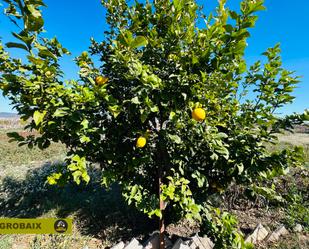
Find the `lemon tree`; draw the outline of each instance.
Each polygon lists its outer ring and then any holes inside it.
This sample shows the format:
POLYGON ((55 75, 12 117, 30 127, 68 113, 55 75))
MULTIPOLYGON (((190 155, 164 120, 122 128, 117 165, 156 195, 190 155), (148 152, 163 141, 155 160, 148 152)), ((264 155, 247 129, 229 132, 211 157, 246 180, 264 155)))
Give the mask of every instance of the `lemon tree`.
POLYGON ((225 0, 220 0, 215 13, 206 16, 194 0, 160 0, 136 2, 132 4, 124 0, 103 0, 102 4, 107 9, 106 20, 109 27, 102 42, 91 39, 90 51, 81 53, 75 60, 80 69, 78 80, 64 79, 58 60, 70 52, 55 38, 42 37, 45 26, 41 10, 45 5, 42 0, 5 0, 5 14, 22 29, 13 33, 15 41, 6 41, 6 46, 0 45, 0 87, 23 119, 28 122, 25 129, 38 131, 38 136, 23 137, 16 133, 7 134, 22 145, 35 146, 45 150, 52 142, 61 142, 68 147, 67 164, 48 178, 50 185, 72 180, 79 184, 91 180, 86 170, 91 163, 100 163, 102 170, 102 184, 107 187, 115 181, 122 187, 123 196, 128 202, 151 217, 160 217, 160 231, 164 232, 164 215, 168 222, 176 221, 184 217, 201 222, 201 231, 208 233, 216 243, 216 248, 244 247, 241 236, 232 230, 236 222, 228 215, 220 213, 209 197, 223 192, 231 184, 243 184, 252 191, 279 199, 273 188, 266 188, 264 184, 301 162, 302 148, 270 152, 265 147, 266 143, 277 141, 276 133, 283 129, 290 128, 292 123, 308 117, 308 113, 282 119, 275 115, 277 109, 294 100, 292 93, 299 78, 282 67, 279 44, 263 52, 264 62, 259 61, 247 66, 244 56, 248 37, 257 20, 256 12, 265 9, 261 0, 242 0, 239 12, 225 8, 225 0), (20 48, 26 55, 26 60, 9 57, 8 48, 20 48), (94 55, 100 57, 101 65, 97 68, 92 59, 94 55))

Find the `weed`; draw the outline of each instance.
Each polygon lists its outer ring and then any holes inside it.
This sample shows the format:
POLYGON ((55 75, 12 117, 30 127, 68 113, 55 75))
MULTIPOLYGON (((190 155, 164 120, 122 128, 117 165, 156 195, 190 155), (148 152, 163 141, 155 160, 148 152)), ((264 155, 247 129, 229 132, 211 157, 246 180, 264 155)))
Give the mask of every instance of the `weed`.
POLYGON ((0 235, 0 249, 8 249, 12 247, 12 236, 8 235, 0 235))

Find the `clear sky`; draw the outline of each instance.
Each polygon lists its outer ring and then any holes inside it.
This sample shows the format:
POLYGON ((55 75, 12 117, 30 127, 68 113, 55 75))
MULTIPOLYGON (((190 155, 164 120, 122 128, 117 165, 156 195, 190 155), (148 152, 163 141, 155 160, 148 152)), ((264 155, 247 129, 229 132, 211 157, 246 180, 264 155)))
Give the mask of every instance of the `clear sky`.
MULTIPOLYGON (((265 3, 267 10, 259 13, 259 19, 255 28, 251 30, 251 37, 248 41, 248 47, 246 51, 246 59, 249 64, 261 58, 261 53, 278 42, 280 42, 282 50, 283 66, 290 70, 294 70, 303 78, 295 91, 294 96, 296 96, 294 103, 281 109, 281 114, 289 114, 295 112, 303 112, 304 109, 309 108, 309 0, 266 0, 265 3)), ((72 52, 72 56, 64 58, 61 63, 67 78, 77 78, 77 69, 72 59, 90 46, 90 37, 94 37, 97 41, 104 40, 104 35, 103 31, 107 28, 105 22, 105 10, 101 5, 99 0, 44 0, 48 7, 44 9, 45 29, 48 31, 46 36, 51 37, 57 36, 60 42, 72 52)), ((0 34, 4 43, 12 39, 11 33, 15 28, 1 12, 0 15, 0 34)), ((198 3, 204 5, 204 11, 206 14, 214 10, 218 0, 199 0, 198 3)), ((12 110, 7 100, 0 95, 0 112, 11 112, 12 110)), ((240 0, 227 0, 227 5, 232 9, 239 10, 239 6, 240 0)), ((11 54, 14 56, 20 56, 21 51, 17 50, 12 50, 11 54)))

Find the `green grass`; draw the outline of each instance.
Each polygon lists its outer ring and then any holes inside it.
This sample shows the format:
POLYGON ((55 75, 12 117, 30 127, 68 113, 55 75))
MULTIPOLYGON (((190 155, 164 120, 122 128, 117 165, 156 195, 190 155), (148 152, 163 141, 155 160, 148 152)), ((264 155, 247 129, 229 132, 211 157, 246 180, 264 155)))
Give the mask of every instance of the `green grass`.
POLYGON ((13 241, 13 237, 10 235, 0 235, 0 249, 7 249, 12 247, 13 241))
POLYGON ((20 119, 15 117, 13 118, 1 118, 0 116, 0 128, 3 129, 11 129, 13 127, 14 129, 18 129, 22 128, 22 123, 20 119))
POLYGON ((17 142, 9 142, 9 139, 5 133, 13 131, 11 130, 0 130, 0 153, 1 157, 0 162, 0 168, 9 170, 12 166, 16 167, 16 166, 33 164, 34 163, 36 164, 47 161, 62 160, 65 156, 66 149, 64 145, 57 143, 52 143, 50 147, 43 151, 37 148, 30 149, 26 146, 19 147, 17 142))
POLYGON ((309 162, 309 134, 303 133, 285 133, 287 134, 279 135, 279 143, 278 145, 273 147, 272 149, 281 149, 290 148, 294 146, 302 146, 304 150, 305 156, 305 160, 308 164, 309 162))
POLYGON ((122 198, 119 187, 116 185, 109 191, 104 190, 100 183, 100 175, 97 168, 93 168, 90 172, 92 181, 87 185, 76 186, 72 183, 62 187, 50 186, 45 183, 46 177, 56 170, 57 165, 49 164, 45 164, 41 167, 33 169, 29 169, 23 179, 12 176, 6 176, 0 180, 0 217, 34 217, 70 217, 74 219, 75 225, 81 238, 95 237, 103 233, 106 237, 103 238, 103 243, 108 244, 112 243, 120 239, 129 239, 133 236, 141 236, 155 228, 147 217, 140 214, 132 208, 128 207, 122 198))
POLYGON ((87 245, 89 249, 100 248, 105 248, 105 245, 101 243, 97 240, 93 238, 84 236, 77 232, 70 236, 60 235, 4 235, 0 236, 0 249, 7 249, 11 248, 22 249, 64 249, 79 248, 83 248, 87 245))
POLYGON ((12 247, 12 243, 20 245, 27 244, 27 248, 44 249, 55 248, 59 249, 74 248, 82 248, 86 243, 90 248, 103 248, 116 242, 120 239, 130 239, 134 236, 142 237, 149 232, 155 230, 155 224, 145 216, 140 214, 133 208, 127 206, 122 197, 118 186, 114 185, 110 191, 103 189, 101 185, 100 170, 94 166, 89 171, 91 178, 90 184, 80 186, 70 183, 63 187, 51 186, 46 183, 47 176, 56 171, 65 156, 65 147, 60 144, 53 144, 45 152, 35 148, 31 150, 26 147, 20 147, 15 143, 9 143, 9 139, 4 134, 11 130, 0 130, 0 217, 18 217, 22 218, 49 217, 71 217, 74 221, 74 232, 72 236, 48 235, 40 235, 36 236, 26 235, 12 235, 0 236, 0 249, 8 249, 12 247), (100 246, 91 246, 95 237, 100 237, 100 246))

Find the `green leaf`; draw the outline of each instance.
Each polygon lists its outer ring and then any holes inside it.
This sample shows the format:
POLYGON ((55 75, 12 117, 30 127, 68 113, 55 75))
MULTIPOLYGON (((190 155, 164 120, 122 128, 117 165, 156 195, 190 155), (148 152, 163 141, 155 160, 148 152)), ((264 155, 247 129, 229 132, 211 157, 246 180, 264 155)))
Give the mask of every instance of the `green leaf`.
POLYGON ((142 46, 146 46, 148 43, 147 39, 145 37, 141 36, 137 36, 131 43, 130 46, 133 48, 137 48, 142 46))
POLYGON ((152 106, 150 109, 151 112, 159 112, 159 108, 156 106, 152 106))
POLYGON ((162 217, 162 213, 160 209, 156 209, 151 213, 151 217, 153 215, 155 215, 161 219, 162 217))
POLYGON ((82 179, 87 183, 89 183, 90 179, 90 177, 86 171, 82 174, 82 179))
POLYGON ((301 119, 304 121, 309 121, 309 109, 306 109, 302 115, 301 114, 301 119))
POLYGON ((220 154, 226 159, 230 158, 229 157, 229 152, 227 148, 223 146, 217 146, 215 149, 216 152, 220 154))
POLYGON ((83 129, 88 129, 89 125, 89 121, 86 119, 84 119, 81 123, 81 124, 83 127, 83 129))
POLYGON ((138 104, 142 103, 140 102, 138 97, 137 96, 133 98, 132 97, 131 102, 134 104, 138 104))
POLYGON ((132 43, 133 37, 132 31, 131 33, 129 30, 127 30, 123 32, 121 31, 120 30, 120 34, 118 38, 120 43, 126 46, 128 46, 132 43))
POLYGON ((134 197, 136 194, 138 190, 138 185, 134 185, 131 189, 131 194, 130 192, 131 197, 134 197))
POLYGON ((19 48, 24 50, 29 51, 27 46, 23 44, 19 43, 12 42, 8 42, 7 44, 6 42, 6 46, 9 48, 19 48))
POLYGON ((27 4, 29 5, 26 5, 27 9, 30 11, 31 15, 35 17, 36 18, 42 17, 41 16, 41 12, 35 8, 35 6, 31 4, 27 4))
POLYGON ((74 171, 79 169, 80 168, 76 165, 78 164, 72 163, 68 165, 68 169, 71 171, 74 171))
POLYGON ((44 21, 42 17, 40 17, 36 18, 31 16, 30 15, 29 20, 26 26, 26 29, 30 31, 37 32, 43 27, 44 23, 44 21))
POLYGON ((32 44, 35 39, 35 38, 34 34, 33 36, 28 36, 29 34, 27 32, 23 31, 18 34, 14 32, 12 32, 12 35, 18 39, 25 43, 29 46, 32 44))
POLYGON ((173 120, 176 115, 176 113, 172 111, 173 112, 170 112, 169 116, 169 120, 173 120))
POLYGON ((150 113, 149 112, 142 109, 140 111, 141 115, 140 118, 142 123, 144 123, 147 119, 150 113))
POLYGON ((175 143, 177 144, 181 144, 182 142, 181 138, 177 135, 169 135, 171 134, 168 135, 171 140, 175 143))
POLYGON ((74 171, 72 174, 74 182, 76 182, 77 185, 79 185, 81 181, 80 182, 80 178, 82 174, 82 172, 80 171, 74 171))
POLYGON ((53 173, 53 174, 47 177, 47 183, 50 185, 56 185, 59 179, 61 178, 62 174, 63 173, 53 173))
POLYGON ((115 105, 113 106, 109 106, 108 109, 112 114, 114 117, 114 118, 118 118, 117 117, 121 112, 121 107, 119 105, 115 105))
POLYGON ((67 115, 68 111, 67 113, 67 109, 60 108, 58 109, 54 112, 53 117, 62 117, 66 115, 67 115))
POLYGON ((87 136, 83 135, 80 139, 80 142, 83 143, 87 143, 91 142, 91 139, 87 136))
POLYGON ((39 52, 39 56, 43 58, 45 58, 49 57, 55 60, 57 60, 57 58, 52 52, 47 49, 43 49, 45 50, 40 50, 39 52))
POLYGON ((200 188, 204 187, 207 183, 207 179, 205 175, 202 174, 198 171, 194 171, 196 172, 192 173, 192 177, 196 179, 198 184, 199 189, 200 188))
POLYGON ((12 140, 17 141, 21 142, 25 140, 25 138, 18 133, 16 132, 11 132, 7 133, 7 135, 8 137, 14 139, 12 140))
POLYGON ((216 138, 225 139, 223 138, 228 138, 228 135, 226 133, 220 132, 216 135, 216 138))
POLYGON ((243 163, 240 163, 236 165, 238 170, 238 174, 242 174, 243 170, 244 172, 244 167, 243 163))
POLYGON ((35 111, 33 115, 33 119, 37 127, 42 122, 46 114, 46 111, 41 112, 39 111, 35 111))
POLYGON ((229 15, 230 15, 232 19, 237 20, 238 19, 238 15, 236 11, 229 11, 229 15))

